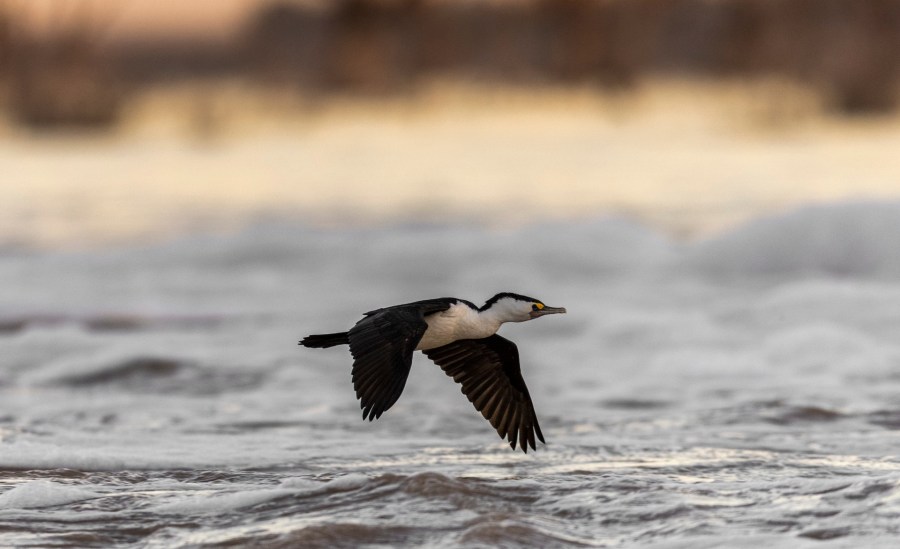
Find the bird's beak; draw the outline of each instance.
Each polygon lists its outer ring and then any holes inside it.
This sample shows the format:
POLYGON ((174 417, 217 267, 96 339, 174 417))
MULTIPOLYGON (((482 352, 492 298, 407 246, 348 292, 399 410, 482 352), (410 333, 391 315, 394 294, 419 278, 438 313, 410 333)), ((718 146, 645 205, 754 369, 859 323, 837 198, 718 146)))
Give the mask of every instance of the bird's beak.
POLYGON ((553 314, 566 313, 566 309, 562 307, 554 307, 544 306, 542 309, 534 311, 530 313, 532 319, 537 318, 544 315, 553 314))

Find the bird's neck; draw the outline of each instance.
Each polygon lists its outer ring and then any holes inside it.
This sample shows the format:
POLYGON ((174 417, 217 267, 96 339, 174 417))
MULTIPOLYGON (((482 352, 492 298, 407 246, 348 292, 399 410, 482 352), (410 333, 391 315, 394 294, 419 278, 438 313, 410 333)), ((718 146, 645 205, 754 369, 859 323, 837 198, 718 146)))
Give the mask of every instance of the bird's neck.
POLYGON ((504 322, 509 321, 504 316, 501 311, 495 308, 490 308, 486 310, 478 312, 478 322, 483 325, 485 329, 490 329, 493 333, 497 331, 504 322))

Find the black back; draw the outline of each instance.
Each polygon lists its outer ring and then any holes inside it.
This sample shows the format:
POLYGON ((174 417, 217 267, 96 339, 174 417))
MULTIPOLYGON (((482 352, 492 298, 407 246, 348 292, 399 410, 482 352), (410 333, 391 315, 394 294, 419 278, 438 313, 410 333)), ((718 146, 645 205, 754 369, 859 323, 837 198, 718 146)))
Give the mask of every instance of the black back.
POLYGON ((364 316, 368 316, 395 309, 407 309, 412 308, 420 311, 423 316, 448 310, 453 305, 459 303, 464 303, 473 309, 478 310, 474 304, 466 300, 449 297, 443 297, 441 298, 429 299, 374 310, 365 313, 364 316))

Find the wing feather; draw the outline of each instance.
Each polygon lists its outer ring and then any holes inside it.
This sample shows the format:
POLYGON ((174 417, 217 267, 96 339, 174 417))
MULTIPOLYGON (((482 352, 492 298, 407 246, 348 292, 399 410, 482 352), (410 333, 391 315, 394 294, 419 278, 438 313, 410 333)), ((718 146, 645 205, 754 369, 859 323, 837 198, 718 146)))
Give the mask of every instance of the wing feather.
POLYGON ((441 347, 422 351, 443 369, 446 374, 461 384, 461 390, 478 411, 488 420, 502 438, 506 439, 514 450, 517 445, 526 453, 529 447, 536 449, 535 437, 544 442, 529 393, 521 374, 518 352, 515 344, 496 334, 482 339, 459 340, 441 347))
POLYGON ((405 386, 411 365, 413 352, 427 327, 421 307, 410 305, 383 309, 369 313, 348 332, 351 353, 354 358, 352 377, 354 388, 362 410, 364 419, 377 419, 397 401, 405 386))

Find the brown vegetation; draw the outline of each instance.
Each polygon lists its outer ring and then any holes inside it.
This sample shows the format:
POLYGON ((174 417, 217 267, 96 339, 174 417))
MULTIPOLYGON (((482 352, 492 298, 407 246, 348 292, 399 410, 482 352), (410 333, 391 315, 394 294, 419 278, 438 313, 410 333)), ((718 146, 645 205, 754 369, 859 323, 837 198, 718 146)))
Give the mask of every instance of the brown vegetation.
POLYGON ((36 128, 66 126, 89 127, 107 127, 116 121, 123 92, 110 65, 101 55, 97 44, 98 30, 86 17, 65 26, 49 36, 39 38, 27 33, 8 12, 6 17, 0 16, 0 74, 6 82, 8 108, 13 119, 27 126, 36 128))
POLYGON ((266 68, 265 60, 280 59, 277 70, 262 70, 264 76, 361 91, 381 90, 414 82, 418 77, 450 72, 484 80, 579 83, 624 86, 647 74, 670 73, 716 77, 753 77, 773 75, 791 78, 823 91, 836 111, 845 113, 889 111, 897 106, 900 75, 900 0, 539 0, 515 2, 458 2, 415 0, 346 0, 326 9, 284 4, 268 8, 250 26, 244 41, 252 67, 266 68))
POLYGON ((15 32, 11 17, 0 14, 0 78, 7 83, 8 108, 17 120, 32 126, 105 125, 115 121, 125 88, 136 89, 162 80, 237 75, 306 93, 354 92, 384 94, 407 90, 423 79, 438 75, 516 84, 583 84, 624 89, 648 75, 668 74, 716 78, 780 76, 819 90, 837 113, 886 112, 897 108, 900 76, 900 0, 524 0, 520 1, 380 0, 336 0, 332 2, 268 4, 248 22, 233 45, 204 48, 195 43, 131 44, 116 49, 114 56, 104 57, 93 44, 95 28, 85 22, 43 41, 15 32))
POLYGON ((118 115, 122 93, 116 84, 112 74, 103 63, 99 63, 89 43, 76 34, 62 37, 51 42, 27 42, 21 45, 23 54, 14 56, 10 76, 10 109, 16 119, 30 127, 76 126, 81 127, 105 127, 115 122, 118 115))

